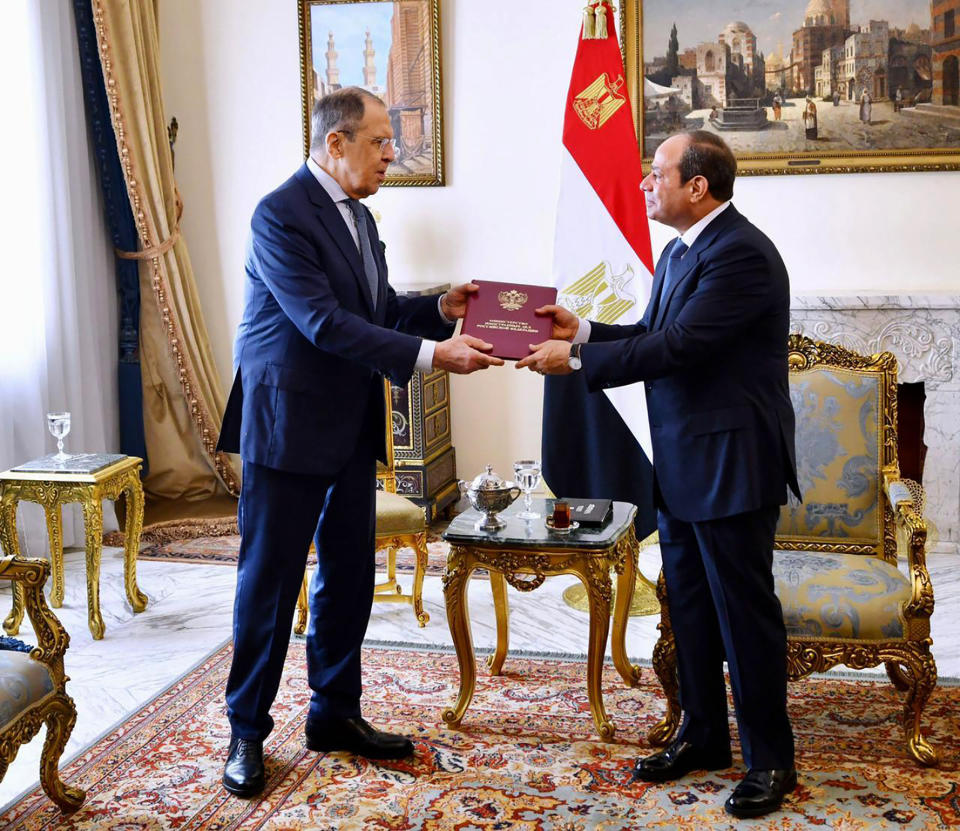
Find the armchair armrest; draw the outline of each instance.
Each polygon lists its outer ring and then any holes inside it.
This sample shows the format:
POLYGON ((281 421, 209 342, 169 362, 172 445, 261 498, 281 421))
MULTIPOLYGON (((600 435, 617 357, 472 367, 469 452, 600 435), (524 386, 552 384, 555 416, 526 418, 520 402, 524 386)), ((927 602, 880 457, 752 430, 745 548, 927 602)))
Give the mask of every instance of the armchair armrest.
POLYGON ((66 680, 63 661, 64 654, 69 644, 69 636, 61 623, 47 605, 43 592, 43 587, 50 572, 50 565, 45 560, 12 556, 0 557, 0 580, 8 580, 18 584, 24 596, 25 610, 29 617, 39 645, 30 652, 31 656, 45 664, 50 668, 54 684, 62 689, 66 680))
POLYGON ((894 514, 896 525, 905 532, 907 542, 906 551, 912 586, 912 596, 910 602, 904 608, 905 615, 909 618, 929 618, 933 611, 934 601, 932 585, 925 561, 927 534, 927 524, 917 509, 915 497, 906 481, 887 473, 884 477, 884 491, 894 514))

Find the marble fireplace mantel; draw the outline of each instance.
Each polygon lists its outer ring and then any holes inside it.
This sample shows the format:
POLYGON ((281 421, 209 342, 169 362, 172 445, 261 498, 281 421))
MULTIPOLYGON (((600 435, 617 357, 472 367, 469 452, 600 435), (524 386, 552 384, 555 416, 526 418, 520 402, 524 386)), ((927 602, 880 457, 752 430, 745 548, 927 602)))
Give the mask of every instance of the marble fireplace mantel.
POLYGON ((791 302, 791 331, 846 347, 861 354, 892 351, 899 361, 899 382, 923 382, 926 398, 924 408, 924 443, 928 446, 922 482, 927 495, 926 517, 936 526, 934 550, 960 554, 960 293, 942 292, 905 295, 795 295, 791 302))

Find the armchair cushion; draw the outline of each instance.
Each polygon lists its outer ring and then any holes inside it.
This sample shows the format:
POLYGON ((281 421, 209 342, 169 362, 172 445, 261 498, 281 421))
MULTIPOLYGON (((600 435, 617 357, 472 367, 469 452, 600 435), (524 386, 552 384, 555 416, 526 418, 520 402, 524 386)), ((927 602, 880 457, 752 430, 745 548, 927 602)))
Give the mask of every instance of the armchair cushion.
POLYGON ((425 528, 425 517, 422 509, 407 498, 391 492, 378 490, 376 494, 376 536, 382 536, 393 534, 414 534, 423 532, 425 528))
POLYGON ((796 452, 798 481, 804 497, 802 505, 793 498, 782 510, 777 531, 778 536, 811 538, 858 539, 876 541, 881 538, 882 508, 879 501, 881 486, 880 472, 882 464, 879 454, 880 383, 877 377, 838 367, 814 367, 790 378, 791 399, 796 413, 796 452))
POLYGON ((0 727, 4 726, 29 707, 54 691, 54 684, 49 668, 21 651, 0 650, 0 727))
POLYGON ((876 557, 804 551, 775 550, 773 567, 776 592, 781 602, 788 636, 810 638, 886 640, 903 638, 906 628, 902 608, 911 599, 912 589, 908 578, 894 566, 876 557))

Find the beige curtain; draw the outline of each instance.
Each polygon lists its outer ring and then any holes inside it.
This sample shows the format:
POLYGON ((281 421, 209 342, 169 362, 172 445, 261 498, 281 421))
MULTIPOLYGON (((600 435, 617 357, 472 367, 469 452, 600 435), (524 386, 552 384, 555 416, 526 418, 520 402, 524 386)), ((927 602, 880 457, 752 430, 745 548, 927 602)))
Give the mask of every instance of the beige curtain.
POLYGON ((145 433, 150 472, 143 485, 150 494, 164 498, 198 500, 225 492, 239 494, 239 475, 230 457, 215 451, 225 399, 211 351, 187 247, 180 234, 179 221, 182 208, 175 182, 160 84, 157 6, 152 0, 91 0, 103 73, 124 176, 140 239, 141 251, 126 254, 139 260, 141 299, 140 335, 145 433))

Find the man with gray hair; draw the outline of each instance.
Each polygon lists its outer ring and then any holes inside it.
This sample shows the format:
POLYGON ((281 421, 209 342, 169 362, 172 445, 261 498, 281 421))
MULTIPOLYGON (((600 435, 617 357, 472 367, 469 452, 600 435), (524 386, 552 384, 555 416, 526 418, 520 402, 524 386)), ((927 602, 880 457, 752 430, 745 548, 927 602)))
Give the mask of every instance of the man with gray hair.
POLYGON ((245 306, 235 345, 235 380, 225 414, 219 449, 241 453, 244 478, 237 515, 241 534, 233 629, 234 656, 225 694, 232 735, 222 782, 230 793, 249 798, 264 789, 263 742, 274 726, 269 711, 278 689, 309 544, 314 540, 318 563, 310 588, 311 621, 306 645, 311 701, 306 726, 306 747, 319 752, 347 751, 371 758, 402 758, 414 751, 408 738, 375 730, 361 717, 361 649, 373 598, 376 458, 385 459, 385 423, 382 378, 405 385, 415 369, 468 373, 504 362, 487 354, 492 346, 475 337, 451 335, 476 285, 460 285, 439 296, 399 298, 388 283, 384 252, 370 211, 358 201, 377 192, 394 157, 392 124, 382 101, 358 87, 348 87, 321 98, 313 108, 311 155, 295 174, 261 201, 254 212, 245 264, 245 306))

